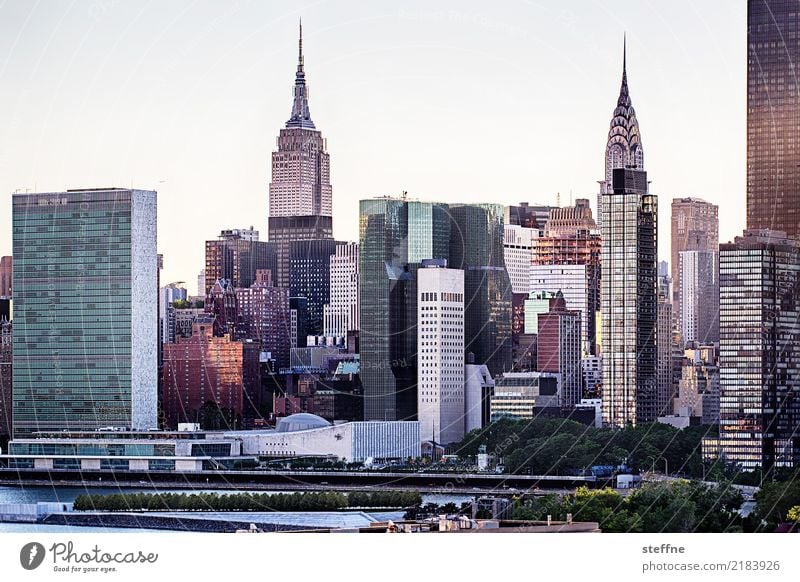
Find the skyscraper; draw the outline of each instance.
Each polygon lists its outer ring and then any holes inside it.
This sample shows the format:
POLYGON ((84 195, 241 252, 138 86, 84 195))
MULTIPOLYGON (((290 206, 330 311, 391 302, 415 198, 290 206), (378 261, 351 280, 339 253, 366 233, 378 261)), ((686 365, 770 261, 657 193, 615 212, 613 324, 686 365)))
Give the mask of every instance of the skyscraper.
POLYGON ((581 312, 568 310, 563 294, 559 292, 550 301, 549 312, 538 314, 537 371, 557 373, 560 379, 560 405, 569 407, 579 403, 582 397, 581 340, 581 312))
POLYGON ((446 205, 395 198, 384 197, 360 200, 359 281, 361 332, 360 339, 361 378, 364 389, 364 420, 397 420, 416 419, 417 407, 417 305, 416 272, 424 259, 448 259, 450 246, 450 222, 446 205))
POLYGON ((332 239, 308 239, 289 242, 289 260, 290 270, 289 285, 291 297, 305 297, 307 301, 307 314, 306 329, 308 335, 323 335, 323 324, 324 306, 330 301, 330 265, 331 257, 336 251, 336 242, 332 239))
POLYGON ((528 293, 530 284, 531 268, 533 261, 533 242, 538 236, 540 230, 506 223, 504 227, 504 259, 511 282, 512 290, 515 294, 528 293))
POLYGON ((796 397, 800 389, 800 243, 777 231, 747 231, 733 242, 720 245, 720 453, 726 461, 738 464, 747 470, 762 468, 766 472, 773 467, 792 467, 800 463, 800 398, 796 397))
POLYGON ((603 194, 602 213, 602 274, 601 293, 603 375, 603 421, 606 425, 619 426, 655 421, 658 407, 656 362, 657 352, 656 324, 657 320, 657 197, 649 193, 646 172, 629 169, 614 169, 612 177, 613 192, 603 194))
POLYGON ((13 274, 12 265, 12 256, 4 256, 0 258, 0 297, 12 297, 12 278, 13 274))
POLYGON ((797 138, 800 127, 800 102, 797 97, 800 89, 796 68, 800 58, 800 23, 797 3, 789 0, 748 0, 747 107, 747 229, 772 229, 786 232, 790 238, 800 239, 800 149, 797 138))
POLYGON ((329 336, 346 336, 348 331, 360 330, 359 315, 358 271, 359 255, 358 243, 348 242, 336 243, 336 252, 330 259, 330 302, 324 306, 324 335, 329 336))
POLYGON ((417 350, 419 362, 418 417, 422 438, 445 444, 458 442, 464 437, 465 395, 464 325, 464 271, 446 268, 446 260, 424 261, 418 272, 418 290, 417 294, 418 316, 417 350))
POLYGON ((682 311, 680 316, 682 341, 685 345, 689 342, 704 344, 719 342, 719 253, 715 251, 684 251, 679 254, 679 269, 681 288, 680 292, 682 311))
POLYGON ((221 231, 217 240, 205 241, 206 265, 204 274, 205 294, 211 289, 218 280, 226 280, 234 287, 248 287, 255 282, 257 270, 267 269, 271 271, 274 281, 277 268, 277 259, 275 245, 264 241, 259 241, 259 232, 251 229, 230 229, 221 231))
POLYGON ((260 341, 261 351, 270 353, 270 359, 275 360, 277 369, 289 367, 290 329, 290 309, 289 292, 287 288, 272 286, 270 270, 259 270, 252 287, 235 289, 237 300, 238 315, 246 338, 260 341))
POLYGON ((13 195, 13 238, 15 310, 13 341, 14 437, 29 435, 35 431, 88 430, 111 426, 145 429, 156 427, 157 381, 158 305, 156 238, 156 193, 152 191, 108 188, 104 189, 13 195))
POLYGON ((469 358, 474 357, 474 363, 486 365, 494 376, 512 370, 512 294, 511 283, 504 261, 504 208, 496 204, 456 204, 449 207, 452 224, 450 232, 449 268, 465 270, 465 350, 469 358))
POLYGON ((644 170, 643 153, 640 130, 629 92, 626 68, 626 43, 624 39, 622 81, 616 108, 613 113, 608 135, 605 153, 605 175, 603 180, 599 182, 600 188, 597 198, 597 213, 599 226, 602 226, 602 221, 605 214, 602 208, 605 194, 613 193, 613 170, 618 169, 627 169, 644 170))
POLYGON ((276 286, 289 287, 289 245, 290 241, 328 239, 332 238, 332 190, 330 182, 330 163, 325 142, 311 119, 305 78, 301 23, 300 28, 298 64, 295 79, 293 104, 290 118, 278 138, 278 151, 272 152, 272 180, 269 186, 268 239, 275 244, 277 253, 277 274, 275 278, 276 286))
MULTIPOLYGON (((719 231, 718 206, 697 198, 686 197, 673 199, 671 205, 671 270, 673 289, 673 313, 676 317, 679 330, 684 329, 681 321, 682 313, 682 283, 680 267, 680 254, 684 251, 718 251, 719 245, 719 231)), ((689 341, 682 337, 683 342, 689 341)))

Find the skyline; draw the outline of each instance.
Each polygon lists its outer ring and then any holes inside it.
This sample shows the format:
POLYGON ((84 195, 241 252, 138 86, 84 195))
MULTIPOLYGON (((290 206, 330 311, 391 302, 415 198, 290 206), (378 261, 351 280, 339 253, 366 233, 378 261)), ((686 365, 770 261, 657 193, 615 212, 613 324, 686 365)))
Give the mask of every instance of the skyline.
POLYGON ((357 240, 358 200, 405 191, 418 200, 555 204, 558 191, 563 206, 580 197, 595 201, 598 180, 603 178, 603 151, 622 73, 622 35, 627 31, 628 82, 647 149, 651 191, 661 199, 659 259, 669 259, 669 203, 673 197, 695 196, 720 205, 720 240, 730 240, 744 229, 745 191, 745 104, 746 4, 731 10, 726 4, 669 6, 665 14, 630 2, 619 6, 615 16, 596 2, 585 2, 571 11, 512 3, 500 17, 475 5, 430 10, 419 4, 388 11, 372 6, 308 3, 288 11, 243 2, 229 9, 205 3, 147 7, 116 5, 70 9, 58 3, 45 15, 23 4, 6 5, 0 30, 22 30, 0 38, 10 57, 0 65, 0 80, 20 89, 0 96, 0 105, 9 115, 0 127, 0 190, 6 192, 8 213, 0 213, 0 255, 10 254, 10 194, 17 188, 40 191, 109 186, 152 188, 159 191, 159 252, 166 255, 162 283, 183 280, 190 291, 203 264, 204 241, 215 239, 220 229, 254 226, 265 241, 270 161, 277 133, 289 117, 297 47, 297 19, 303 16, 305 66, 314 121, 327 140, 331 161, 335 239, 357 240), (686 155, 686 137, 704 140, 696 155, 686 155), (115 136, 128 136, 119 152, 104 139, 115 136), (141 29, 146 37, 138 44, 130 42, 141 29), (71 147, 77 130, 87 135, 71 147), (555 106, 568 114, 548 115, 555 106), (711 16, 720 28, 707 28, 711 16))

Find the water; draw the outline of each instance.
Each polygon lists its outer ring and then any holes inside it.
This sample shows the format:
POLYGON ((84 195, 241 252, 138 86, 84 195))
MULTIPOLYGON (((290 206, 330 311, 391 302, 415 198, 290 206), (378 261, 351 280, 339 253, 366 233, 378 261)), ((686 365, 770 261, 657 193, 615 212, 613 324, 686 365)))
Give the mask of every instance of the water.
MULTIPOLYGON (((177 489, 100 487, 73 487, 39 486, 17 487, 0 486, 0 504, 14 503, 58 502, 71 503, 80 495, 86 494, 145 493, 186 493, 213 492, 225 494, 251 492, 273 494, 280 491, 243 490, 177 489)), ((122 528, 104 528, 32 524, 4 523, 0 522, 0 533, 145 533, 164 530, 157 530, 122 528)), ((338 516, 330 512, 326 515, 310 513, 299 515, 299 511, 282 514, 277 512, 270 515, 275 523, 294 522, 301 517, 303 522, 308 525, 348 526, 364 524, 348 523, 354 519, 360 523, 361 519, 346 512, 335 512, 338 516)), ((471 500, 473 496, 442 493, 422 494, 423 503, 435 503, 439 504, 454 503, 458 506, 467 501, 471 500)), ((375 518, 398 519, 402 515, 376 512, 368 512, 375 518)), ((246 520, 247 513, 237 513, 236 518, 246 520)))

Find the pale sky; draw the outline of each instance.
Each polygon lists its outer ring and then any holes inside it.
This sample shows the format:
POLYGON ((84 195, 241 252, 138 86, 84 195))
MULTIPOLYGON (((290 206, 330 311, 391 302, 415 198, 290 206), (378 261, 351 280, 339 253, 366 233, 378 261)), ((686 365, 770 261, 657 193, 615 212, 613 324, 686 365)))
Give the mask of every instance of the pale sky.
POLYGON ((51 191, 85 187, 131 186, 158 190, 158 246, 165 259, 162 283, 185 280, 191 294, 204 260, 204 240, 215 238, 221 229, 254 226, 265 240, 270 159, 279 130, 289 117, 297 48, 297 20, 303 18, 306 73, 313 121, 326 139, 331 157, 335 237, 357 241, 358 199, 404 191, 421 200, 555 204, 558 191, 563 205, 578 197, 589 197, 594 206, 608 128, 620 86, 623 32, 627 30, 629 87, 640 125, 651 191, 659 195, 660 259, 669 259, 669 216, 672 197, 697 196, 720 205, 720 239, 729 240, 744 228, 746 172, 746 3, 742 0, 610 0, 337 2, 48 0, 0 2, 0 226, 0 256, 11 252, 11 193, 16 190, 51 191))

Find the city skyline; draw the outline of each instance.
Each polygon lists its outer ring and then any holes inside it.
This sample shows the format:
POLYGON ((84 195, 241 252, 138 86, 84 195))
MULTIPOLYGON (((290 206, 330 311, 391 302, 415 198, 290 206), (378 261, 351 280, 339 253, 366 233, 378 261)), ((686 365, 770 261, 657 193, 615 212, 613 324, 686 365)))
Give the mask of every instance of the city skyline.
MULTIPOLYGON (((610 108, 618 96, 622 59, 622 32, 627 31, 627 74, 647 146, 652 191, 664 200, 691 195, 720 204, 720 239, 730 240, 744 227, 744 171, 730 175, 726 167, 743 167, 745 135, 745 72, 736 56, 744 53, 745 8, 678 6, 661 15, 632 4, 616 15, 592 2, 567 10, 513 6, 501 16, 481 12, 477 5, 432 10, 415 4, 387 13, 363 6, 356 18, 352 5, 334 14, 324 2, 283 12, 248 4, 225 10, 207 5, 180 20, 181 10, 166 7, 160 16, 143 9, 114 5, 93 11, 77 26, 74 13, 60 6, 47 18, 37 18, 27 5, 8 5, 4 24, 23 31, 7 37, 9 59, 0 68, 0 77, 21 87, 16 97, 0 97, 9 117, 3 136, 1 189, 45 191, 68 187, 133 186, 159 190, 159 252, 166 256, 162 281, 193 281, 203 264, 203 243, 222 229, 254 227, 265 239, 269 159, 276 134, 291 110, 290 86, 296 62, 298 16, 304 17, 305 63, 314 120, 324 129, 332 159, 331 172, 336 240, 357 240, 358 200, 407 190, 419 200, 555 204, 558 191, 563 205, 579 197, 595 198, 610 108), (108 41, 102 28, 122 20, 164 23, 139 53, 124 43, 128 28, 102 51, 95 44, 108 41), (702 122, 713 145, 701 156, 687 157, 680 147, 686 134, 702 122), (118 156, 108 160, 104 145, 114 136, 127 136, 118 156), (514 123, 496 122, 502 108, 511 107, 514 123), (215 196, 225 200, 226 212, 208 211, 215 196), (553 137, 544 145, 529 138, 542 132, 553 137), (685 11, 702 11, 695 20, 680 18, 685 11), (654 20, 670 32, 651 34, 654 20), (479 33, 484 44, 476 48, 469 41, 479 33), (556 103, 567 114, 549 115, 556 103), (712 70, 717 84, 702 82, 712 70), (190 235, 176 225, 190 223, 190 235), (706 23, 713 12, 715 30, 706 23)), ((0 224, 0 255, 10 254, 10 224, 0 224)), ((669 237, 662 236, 659 257, 668 257, 669 237)), ((669 217, 661 213, 660 231, 667 234, 669 217)))

